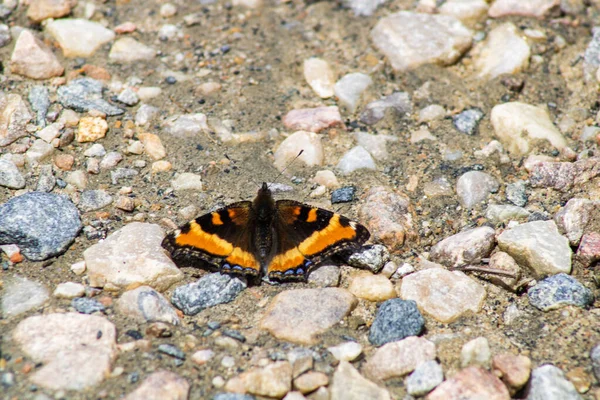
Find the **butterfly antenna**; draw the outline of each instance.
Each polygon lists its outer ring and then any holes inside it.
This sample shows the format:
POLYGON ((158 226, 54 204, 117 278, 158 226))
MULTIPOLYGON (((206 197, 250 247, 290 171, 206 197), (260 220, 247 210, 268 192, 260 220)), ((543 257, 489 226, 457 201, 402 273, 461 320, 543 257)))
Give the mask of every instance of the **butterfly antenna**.
POLYGON ((284 168, 276 177, 273 181, 273 183, 277 182, 277 181, 283 174, 300 156, 304 152, 303 148, 284 168))

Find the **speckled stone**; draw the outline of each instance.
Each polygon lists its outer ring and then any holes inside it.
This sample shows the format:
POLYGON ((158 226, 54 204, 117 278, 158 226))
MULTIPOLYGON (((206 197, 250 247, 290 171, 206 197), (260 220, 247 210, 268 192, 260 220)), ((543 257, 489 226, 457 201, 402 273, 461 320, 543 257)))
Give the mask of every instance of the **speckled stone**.
POLYGON ((213 273, 204 276, 196 282, 177 287, 174 291, 171 300, 173 304, 187 315, 195 315, 204 309, 220 304, 230 302, 234 300, 240 292, 246 288, 246 283, 239 278, 224 274, 217 273, 213 273))
POLYGON ((384 302, 379 308, 369 332, 369 341, 373 344, 379 346, 394 341, 403 339, 410 336, 415 336, 421 333, 424 327, 425 322, 414 301, 397 299, 391 299, 384 302))
POLYGON ((543 311, 547 311, 570 305, 585 307, 589 305, 593 302, 594 297, 591 290, 582 285, 578 280, 564 273, 551 276, 541 281, 536 285, 527 291, 530 303, 537 308, 543 311))

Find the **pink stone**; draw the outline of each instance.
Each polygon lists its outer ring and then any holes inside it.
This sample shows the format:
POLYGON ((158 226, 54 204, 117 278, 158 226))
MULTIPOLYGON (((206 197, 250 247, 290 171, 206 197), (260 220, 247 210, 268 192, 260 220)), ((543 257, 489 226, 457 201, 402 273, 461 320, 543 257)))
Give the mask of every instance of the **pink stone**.
POLYGON ((115 33, 119 34, 130 33, 134 32, 137 28, 136 24, 132 22, 126 22, 119 25, 114 28, 115 33))
POLYGON ((426 397, 426 400, 447 400, 470 399, 503 400, 510 400, 510 395, 506 387, 496 376, 482 368, 478 367, 467 367, 453 377, 445 381, 426 397))
POLYGON ((308 131, 316 133, 331 127, 338 126, 345 129, 339 110, 337 106, 331 106, 327 107, 323 107, 299 109, 289 111, 283 118, 283 123, 287 129, 296 131, 301 130, 308 131))
POLYGON ((525 1, 519 0, 496 0, 489 9, 488 14, 490 17, 495 18, 512 15, 516 15, 541 18, 553 7, 560 5, 560 0, 529 0, 525 1))
POLYGON ((589 267, 596 262, 600 260, 600 233, 592 231, 583 235, 578 249, 576 255, 579 260, 585 267, 589 267))

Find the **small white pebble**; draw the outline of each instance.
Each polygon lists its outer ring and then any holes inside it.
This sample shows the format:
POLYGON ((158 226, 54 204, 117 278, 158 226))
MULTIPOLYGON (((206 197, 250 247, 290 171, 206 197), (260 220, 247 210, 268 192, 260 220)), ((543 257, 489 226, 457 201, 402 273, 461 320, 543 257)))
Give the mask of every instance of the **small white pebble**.
POLYGON ((85 261, 80 261, 71 265, 71 271, 77 275, 82 275, 86 270, 86 266, 85 261))

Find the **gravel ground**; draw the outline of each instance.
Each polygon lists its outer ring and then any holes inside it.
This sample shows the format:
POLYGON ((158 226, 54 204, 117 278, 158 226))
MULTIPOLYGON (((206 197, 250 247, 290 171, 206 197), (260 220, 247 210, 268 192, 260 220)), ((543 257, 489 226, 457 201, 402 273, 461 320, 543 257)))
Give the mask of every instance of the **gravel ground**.
POLYGON ((600 7, 598 0, 449 0, 445 1, 363 0, 212 0, 157 2, 138 1, 6 0, 0 7, 0 320, 0 397, 7 399, 315 399, 600 399, 600 316, 597 307, 600 248, 600 108, 597 95, 600 78, 600 7), (193 218, 236 201, 253 199, 262 182, 270 182, 276 199, 292 199, 338 212, 368 227, 372 237, 361 250, 328 259, 310 273, 306 282, 270 283, 223 275, 198 265, 175 265, 161 244, 165 235, 193 218))

